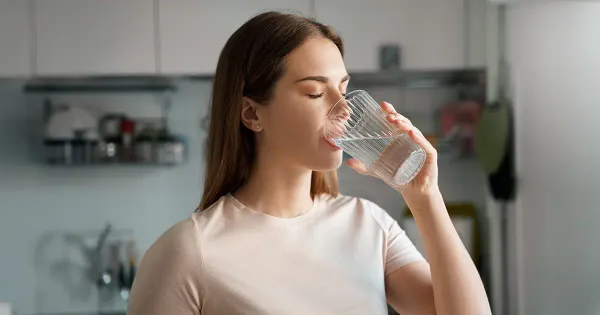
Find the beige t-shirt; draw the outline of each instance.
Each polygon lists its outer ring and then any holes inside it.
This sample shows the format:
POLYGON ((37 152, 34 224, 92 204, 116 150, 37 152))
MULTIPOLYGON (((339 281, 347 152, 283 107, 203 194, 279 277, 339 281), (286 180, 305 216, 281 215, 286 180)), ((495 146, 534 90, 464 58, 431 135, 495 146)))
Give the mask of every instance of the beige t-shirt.
POLYGON ((281 218, 254 211, 246 207, 230 195, 226 195, 204 212, 195 213, 189 218, 176 224, 163 234, 148 250, 141 261, 131 294, 128 315, 203 315, 330 314, 387 314, 385 287, 385 277, 400 267, 424 259, 394 219, 372 202, 358 198, 343 196, 335 198, 324 195, 317 197, 311 210, 295 218, 281 218))

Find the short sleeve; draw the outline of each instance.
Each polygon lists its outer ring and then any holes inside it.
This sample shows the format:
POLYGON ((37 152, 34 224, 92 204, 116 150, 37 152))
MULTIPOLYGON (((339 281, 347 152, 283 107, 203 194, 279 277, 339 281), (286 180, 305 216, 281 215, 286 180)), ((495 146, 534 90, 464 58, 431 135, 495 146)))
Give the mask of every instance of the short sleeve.
POLYGON ((188 315, 200 315, 203 291, 202 270, 202 263, 199 242, 194 220, 190 218, 176 224, 159 237, 146 252, 140 262, 131 292, 127 315, 163 315, 167 314, 188 315))
POLYGON ((385 277, 399 268, 414 262, 425 261, 425 259, 403 229, 399 225, 397 221, 393 218, 383 209, 374 203, 363 199, 366 207, 370 209, 372 215, 379 224, 385 234, 384 254, 385 268, 385 277))
POLYGON ((387 235, 387 242, 386 246, 387 250, 386 256, 385 275, 386 276, 399 268, 414 262, 425 260, 423 256, 414 245, 405 232, 394 219, 390 217, 393 222, 390 222, 390 226, 387 235))

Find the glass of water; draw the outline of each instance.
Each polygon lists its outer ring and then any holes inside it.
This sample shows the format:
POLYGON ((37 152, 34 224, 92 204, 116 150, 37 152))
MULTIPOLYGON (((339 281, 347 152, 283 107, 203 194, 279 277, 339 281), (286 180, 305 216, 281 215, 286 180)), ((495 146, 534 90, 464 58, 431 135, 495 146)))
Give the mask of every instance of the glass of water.
POLYGON ((326 138, 351 156, 364 164, 369 172, 383 180, 394 188, 399 189, 410 182, 423 167, 427 153, 410 138, 408 134, 400 131, 386 119, 387 114, 381 107, 366 91, 358 90, 349 93, 343 98, 338 101, 328 113, 326 125, 324 129, 326 138))

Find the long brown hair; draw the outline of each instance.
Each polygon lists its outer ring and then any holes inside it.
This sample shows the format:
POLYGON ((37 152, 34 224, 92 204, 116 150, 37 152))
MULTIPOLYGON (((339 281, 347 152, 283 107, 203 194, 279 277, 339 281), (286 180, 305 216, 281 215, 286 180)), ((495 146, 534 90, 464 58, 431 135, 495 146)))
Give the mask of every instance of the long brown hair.
MULTIPOLYGON (((283 75, 285 58, 289 54, 311 36, 320 36, 330 39, 338 48, 343 56, 343 46, 341 38, 329 27, 303 16, 278 12, 266 12, 253 17, 240 27, 227 41, 219 58, 213 84, 211 103, 210 124, 206 146, 206 164, 203 195, 199 210, 207 209, 222 196, 234 191, 248 180, 255 156, 255 147, 254 134, 241 123, 240 115, 243 97, 248 97, 260 103, 266 103, 271 97, 276 82, 283 75)), ((338 195, 337 171, 321 172, 313 171, 311 183, 311 195, 324 194, 338 195)))

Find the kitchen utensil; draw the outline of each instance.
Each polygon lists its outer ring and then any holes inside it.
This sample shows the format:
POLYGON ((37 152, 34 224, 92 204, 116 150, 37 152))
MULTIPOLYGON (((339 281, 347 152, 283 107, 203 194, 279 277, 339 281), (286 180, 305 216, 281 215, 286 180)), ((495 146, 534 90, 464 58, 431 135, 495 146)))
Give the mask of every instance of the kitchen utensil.
POLYGON ((98 126, 97 119, 92 112, 82 107, 74 107, 65 105, 57 107, 53 110, 46 124, 45 138, 54 140, 59 139, 66 140, 75 138, 75 134, 79 133, 81 138, 88 140, 97 140, 98 136, 98 126))
POLYGON ((121 127, 122 121, 126 119, 126 117, 124 114, 114 113, 108 113, 101 117, 99 124, 99 128, 101 137, 106 140, 107 139, 117 139, 121 137, 121 127))
POLYGON ((80 165, 93 163, 98 160, 100 156, 98 142, 94 140, 87 140, 78 138, 70 140, 46 139, 43 144, 45 153, 45 161, 50 164, 65 165, 80 165))
POLYGON ((72 148, 70 140, 60 140, 46 139, 43 144, 45 152, 45 161, 50 164, 60 164, 64 165, 71 164, 72 154, 72 148))
POLYGON ((99 131, 101 138, 99 145, 100 161, 107 163, 114 163, 119 162, 121 154, 121 147, 122 143, 121 128, 122 123, 126 118, 125 114, 113 113, 108 113, 101 117, 99 124, 99 131))
POLYGON ((185 143, 183 139, 166 133, 161 135, 156 143, 156 159, 157 163, 162 164, 180 164, 184 162, 186 157, 185 143))
POLYGON ((325 129, 325 138, 364 164, 371 173, 380 178, 393 187, 398 189, 410 182, 418 173, 424 165, 426 154, 424 150, 411 140, 407 134, 401 132, 386 119, 386 114, 380 106, 366 91, 358 90, 349 93, 335 104, 328 114, 325 129))
POLYGON ((142 125, 142 127, 134 141, 134 152, 136 159, 137 163, 156 163, 157 159, 157 143, 159 136, 159 129, 155 126, 151 125, 145 126, 142 125))
POLYGON ((453 139, 458 145, 458 150, 461 155, 470 156, 474 153, 474 140, 476 127, 481 115, 482 107, 480 103, 467 99, 463 99, 451 102, 443 105, 440 112, 441 124, 440 124, 442 135, 445 139, 453 139))
POLYGON ((129 162, 133 162, 135 160, 133 144, 133 140, 135 132, 135 123, 132 119, 125 118, 121 120, 120 130, 121 140, 121 144, 120 161, 125 163, 129 162))

